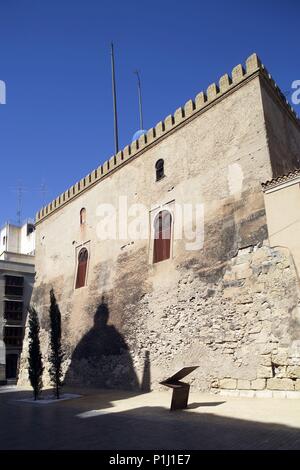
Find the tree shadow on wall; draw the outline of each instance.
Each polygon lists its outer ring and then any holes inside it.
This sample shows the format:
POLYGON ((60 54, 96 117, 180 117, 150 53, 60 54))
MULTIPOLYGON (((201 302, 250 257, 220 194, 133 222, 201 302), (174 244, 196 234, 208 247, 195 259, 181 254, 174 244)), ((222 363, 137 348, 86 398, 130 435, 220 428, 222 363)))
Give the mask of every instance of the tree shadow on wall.
POLYGON ((108 325, 109 313, 109 308, 103 296, 102 301, 98 307, 94 316, 94 326, 85 334, 76 347, 72 355, 70 365, 64 379, 65 385, 81 385, 95 387, 140 391, 143 392, 150 391, 150 366, 149 355, 146 355, 145 362, 143 380, 140 387, 128 346, 124 338, 113 325, 108 325))

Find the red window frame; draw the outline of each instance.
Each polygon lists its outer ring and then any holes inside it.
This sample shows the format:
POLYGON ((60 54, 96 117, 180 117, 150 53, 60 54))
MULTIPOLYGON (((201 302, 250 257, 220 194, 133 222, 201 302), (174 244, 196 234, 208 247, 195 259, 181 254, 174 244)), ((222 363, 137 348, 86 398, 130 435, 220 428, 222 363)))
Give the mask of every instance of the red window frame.
POLYGON ((87 265, 88 261, 88 251, 86 248, 82 248, 79 252, 78 257, 77 271, 75 289, 77 289, 85 286, 86 284, 87 265))
POLYGON ((166 210, 163 210, 158 213, 155 218, 154 223, 154 241, 153 264, 170 258, 171 250, 171 243, 172 221, 172 216, 170 212, 166 210))

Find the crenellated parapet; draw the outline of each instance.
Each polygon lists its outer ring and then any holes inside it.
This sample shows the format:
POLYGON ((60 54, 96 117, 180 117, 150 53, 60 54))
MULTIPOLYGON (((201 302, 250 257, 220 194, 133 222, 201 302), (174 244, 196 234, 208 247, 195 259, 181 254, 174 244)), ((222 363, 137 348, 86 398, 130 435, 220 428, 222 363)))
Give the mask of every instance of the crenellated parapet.
POLYGON ((198 115, 204 112, 225 96, 230 93, 244 82, 259 74, 265 78, 272 87, 281 102, 299 125, 300 127, 300 119, 283 94, 256 54, 254 52, 246 61, 245 65, 240 64, 234 67, 230 75, 225 74, 219 79, 218 83, 211 83, 205 92, 203 91, 197 94, 195 98, 187 101, 184 106, 178 108, 174 113, 169 115, 162 121, 158 122, 156 126, 150 129, 143 135, 115 155, 114 155, 47 205, 37 212, 36 219, 37 224, 42 220, 97 183, 134 158, 141 154, 148 148, 154 145, 171 132, 187 123, 198 115))

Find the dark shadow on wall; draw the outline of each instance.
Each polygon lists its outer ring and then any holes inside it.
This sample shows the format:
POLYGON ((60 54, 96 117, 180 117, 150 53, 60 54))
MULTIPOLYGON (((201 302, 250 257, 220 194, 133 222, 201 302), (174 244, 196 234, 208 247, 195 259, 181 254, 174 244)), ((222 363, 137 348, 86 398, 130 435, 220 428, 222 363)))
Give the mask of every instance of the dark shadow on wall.
MULTIPOLYGON (((124 338, 113 325, 108 325, 109 313, 109 308, 107 303, 102 296, 102 300, 96 311, 94 317, 94 325, 83 337, 76 347, 72 355, 70 365, 64 379, 65 385, 79 385, 104 388, 140 391, 147 391, 141 388, 134 367, 128 346, 124 338)), ((147 376, 150 381, 150 361, 147 365, 148 371, 147 376)), ((150 391, 150 383, 148 383, 148 388, 150 391)))

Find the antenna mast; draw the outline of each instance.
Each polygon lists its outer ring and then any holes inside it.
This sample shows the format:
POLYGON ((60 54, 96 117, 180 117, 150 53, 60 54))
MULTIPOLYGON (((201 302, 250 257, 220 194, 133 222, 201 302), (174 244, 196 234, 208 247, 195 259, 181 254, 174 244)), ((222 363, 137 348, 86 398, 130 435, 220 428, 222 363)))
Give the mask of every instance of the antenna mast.
POLYGON ((40 190, 42 198, 42 204, 45 205, 46 203, 46 199, 47 187, 45 181, 43 180, 41 184, 40 190))
POLYGON ((139 109, 140 127, 141 131, 142 130, 144 129, 143 122, 143 114, 142 101, 141 84, 139 72, 136 70, 134 73, 136 74, 137 78, 138 91, 139 109))
POLYGON ((22 217, 22 209, 23 195, 26 190, 25 190, 21 181, 20 181, 16 189, 17 195, 17 221, 18 225, 21 225, 22 217))
POLYGON ((112 42, 111 45, 111 59, 112 79, 112 87, 113 101, 114 121, 114 132, 115 150, 115 154, 117 154, 119 150, 118 133, 118 127, 117 110, 116 89, 115 71, 114 50, 114 46, 112 42))
POLYGON ((16 213, 17 217, 17 224, 20 225, 21 225, 22 219, 22 214, 23 198, 23 194, 27 192, 27 189, 24 188, 22 181, 19 181, 17 187, 13 187, 9 189, 16 193, 17 193, 17 209, 16 213))

